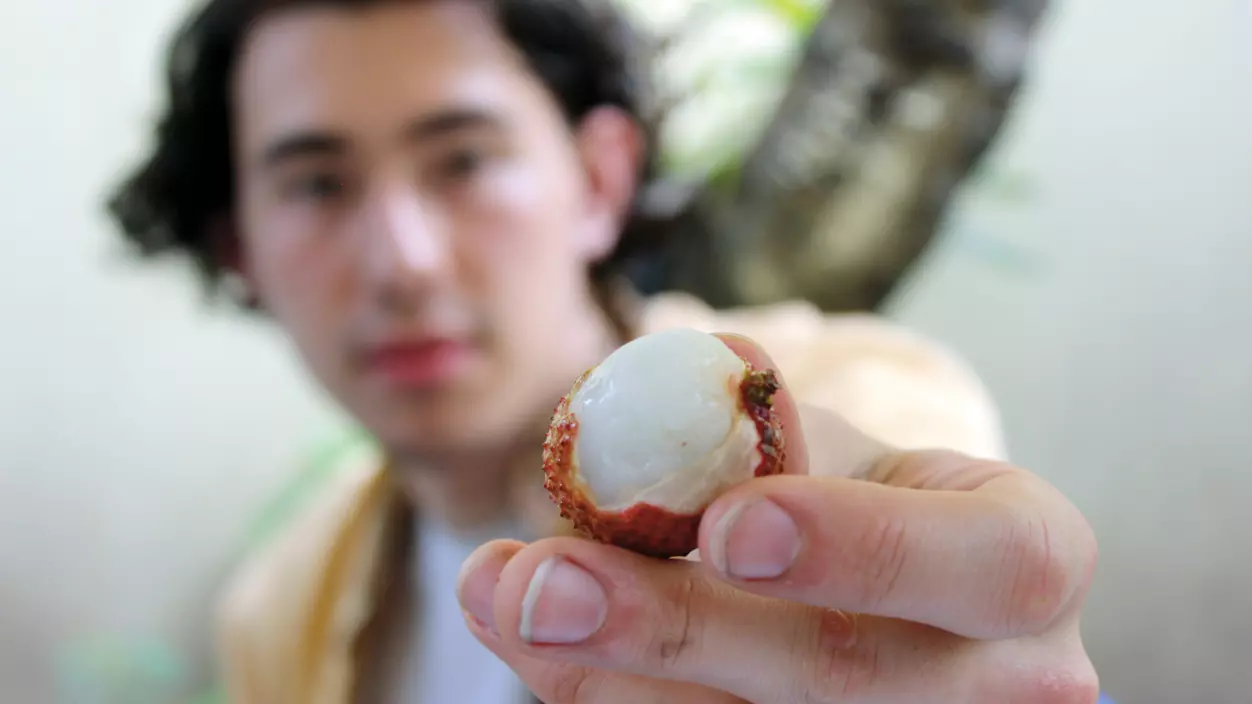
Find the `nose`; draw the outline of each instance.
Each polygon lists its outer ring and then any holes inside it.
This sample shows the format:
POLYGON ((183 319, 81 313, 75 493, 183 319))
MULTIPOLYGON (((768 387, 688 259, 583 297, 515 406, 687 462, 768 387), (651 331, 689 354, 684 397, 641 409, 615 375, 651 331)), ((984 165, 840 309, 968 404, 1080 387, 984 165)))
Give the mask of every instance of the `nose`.
POLYGON ((417 194, 406 188, 388 185, 377 188, 367 202, 365 217, 366 260, 369 277, 382 291, 390 295, 411 295, 425 288, 446 269, 449 255, 445 224, 435 211, 425 206, 417 194))

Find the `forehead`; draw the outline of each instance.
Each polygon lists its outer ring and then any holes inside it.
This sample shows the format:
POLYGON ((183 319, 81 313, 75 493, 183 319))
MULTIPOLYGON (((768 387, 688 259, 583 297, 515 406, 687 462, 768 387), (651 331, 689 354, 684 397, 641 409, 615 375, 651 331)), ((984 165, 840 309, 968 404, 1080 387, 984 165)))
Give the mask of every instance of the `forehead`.
POLYGON ((315 5, 277 12, 264 17, 248 35, 234 79, 235 109, 241 148, 252 151, 285 132, 315 129, 362 135, 396 131, 406 123, 425 114, 467 105, 499 110, 541 109, 545 98, 541 87, 481 3, 462 0, 428 0, 405 2, 382 2, 362 8, 339 8, 332 5, 315 5))

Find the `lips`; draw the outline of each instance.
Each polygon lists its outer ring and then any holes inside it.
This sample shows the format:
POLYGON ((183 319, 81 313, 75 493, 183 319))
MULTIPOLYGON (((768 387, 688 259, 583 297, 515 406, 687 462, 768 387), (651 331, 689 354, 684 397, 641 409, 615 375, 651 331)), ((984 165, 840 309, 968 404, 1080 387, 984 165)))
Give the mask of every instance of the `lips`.
POLYGON ((447 339, 435 339, 423 341, 390 343, 373 348, 366 356, 367 367, 371 373, 380 377, 389 384, 409 388, 433 387, 447 382, 459 372, 468 361, 472 351, 471 346, 462 341, 447 339))

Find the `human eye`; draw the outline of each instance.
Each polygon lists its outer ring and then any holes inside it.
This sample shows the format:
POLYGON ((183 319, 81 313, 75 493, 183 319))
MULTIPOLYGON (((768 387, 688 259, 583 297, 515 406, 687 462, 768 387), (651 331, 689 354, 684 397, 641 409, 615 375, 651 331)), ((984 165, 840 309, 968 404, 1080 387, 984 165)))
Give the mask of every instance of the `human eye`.
POLYGON ((325 200, 338 197, 344 191, 343 179, 332 173, 312 173, 301 175, 292 181, 292 194, 299 198, 310 200, 325 200))
POLYGON ((437 175, 441 180, 455 184, 469 180, 483 170, 488 164, 490 156, 485 150, 475 147, 466 146, 451 150, 440 159, 437 166, 437 175))
POLYGON ((284 197, 290 200, 317 204, 329 202, 341 197, 346 189, 345 179, 340 175, 331 171, 316 170, 294 174, 285 180, 282 190, 284 197))

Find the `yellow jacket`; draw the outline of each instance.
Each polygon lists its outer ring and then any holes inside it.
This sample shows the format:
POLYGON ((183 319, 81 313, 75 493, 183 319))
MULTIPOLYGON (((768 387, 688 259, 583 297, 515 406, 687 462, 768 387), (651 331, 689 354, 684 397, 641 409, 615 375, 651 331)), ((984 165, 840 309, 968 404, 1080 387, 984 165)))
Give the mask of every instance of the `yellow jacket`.
MULTIPOLYGON (((219 655, 231 704, 344 704, 360 697, 361 642, 380 597, 380 575, 394 569, 405 553, 394 550, 393 518, 402 510, 379 457, 362 456, 336 474, 311 505, 243 565, 222 597, 217 625, 219 655)), ((901 448, 944 447, 982 456, 1004 456, 997 412, 976 376, 950 353, 931 342, 872 316, 827 316, 804 302, 717 313, 688 296, 667 295, 650 300, 641 321, 644 333, 678 325, 713 332, 738 332, 761 342, 775 360, 794 395, 799 401, 833 410, 867 433, 901 448)))

